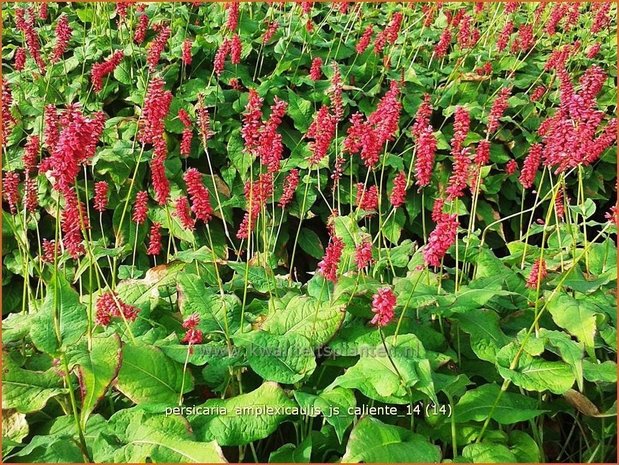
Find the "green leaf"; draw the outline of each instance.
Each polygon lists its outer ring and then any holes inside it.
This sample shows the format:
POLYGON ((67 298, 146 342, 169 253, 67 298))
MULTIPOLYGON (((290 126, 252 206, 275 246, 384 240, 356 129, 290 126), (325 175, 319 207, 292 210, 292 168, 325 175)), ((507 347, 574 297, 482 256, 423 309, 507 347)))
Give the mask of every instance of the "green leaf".
POLYGON ((248 283, 259 292, 266 293, 272 290, 276 287, 277 283, 274 283, 272 278, 269 277, 264 267, 256 266, 249 266, 245 263, 235 262, 228 262, 227 265, 237 273, 243 280, 247 277, 248 283))
POLYGON ((184 386, 183 393, 193 390, 193 378, 189 372, 185 372, 185 380, 183 384, 183 366, 179 363, 173 361, 163 354, 161 350, 153 346, 140 343, 132 343, 123 345, 122 354, 122 364, 118 374, 117 389, 137 404, 141 403, 174 405, 178 402, 182 386, 184 386))
POLYGON ((300 391, 295 391, 294 395, 300 407, 312 412, 316 412, 316 416, 321 413, 327 422, 333 426, 340 442, 342 441, 346 430, 356 417, 352 414, 347 412, 356 406, 356 399, 352 390, 338 387, 331 390, 325 391, 318 395, 300 391))
POLYGON ((479 358, 490 362, 494 362, 496 357, 496 353, 509 342, 509 338, 502 331, 499 324, 499 316, 493 310, 479 309, 475 309, 468 312, 456 313, 451 317, 459 323, 459 328, 470 335, 470 340, 471 348, 479 358))
POLYGON ((239 328, 240 320, 240 302, 237 296, 227 294, 223 296, 214 290, 206 287, 202 280, 196 275, 188 273, 181 273, 178 279, 179 307, 184 318, 194 313, 198 313, 200 317, 199 329, 206 333, 215 332, 231 335, 239 328))
POLYGON ((365 417, 358 422, 352 431, 347 445, 345 454, 342 458, 342 463, 357 463, 361 462, 370 463, 376 462, 393 463, 411 463, 415 462, 428 463, 438 463, 441 459, 440 449, 431 443, 424 437, 401 427, 389 425, 371 417, 365 417))
POLYGON ((243 180, 245 180, 245 177, 252 163, 252 157, 245 152, 244 147, 244 143, 239 130, 235 130, 230 134, 227 145, 227 150, 228 158, 243 180))
POLYGON ((235 344, 241 347, 245 347, 248 353, 248 361, 251 368, 266 381, 273 381, 288 384, 292 384, 300 381, 312 374, 316 367, 315 357, 309 342, 305 337, 294 333, 279 335, 271 334, 264 331, 256 331, 234 337, 235 344))
POLYGON ((584 359, 583 364, 583 370, 584 378, 590 381, 594 382, 617 383, 617 364, 613 361, 606 361, 602 363, 594 363, 584 359))
POLYGON ((345 314, 343 305, 332 305, 327 302, 321 302, 314 298, 306 296, 295 296, 286 303, 279 299, 274 300, 275 310, 262 324, 261 329, 271 333, 280 335, 292 333, 304 336, 309 340, 312 348, 320 347, 329 341, 335 334, 343 321, 345 314))
POLYGON ((558 295, 553 299, 549 299, 547 307, 552 316, 555 323, 560 327, 566 330, 584 344, 585 348, 591 357, 595 359, 594 348, 594 338, 596 330, 596 315, 595 308, 586 301, 577 300, 570 296, 562 293, 558 295))
POLYGON ((127 410, 121 410, 110 418, 109 423, 115 433, 118 440, 125 445, 114 451, 114 462, 119 463, 223 463, 227 462, 220 448, 215 441, 197 441, 191 431, 190 426, 185 419, 178 415, 158 415, 150 416, 143 411, 135 408, 127 410))
POLYGON ((18 455, 20 458, 19 462, 30 463, 80 463, 84 461, 84 457, 74 439, 68 436, 35 436, 28 446, 22 449, 18 455), (35 441, 38 437, 39 441, 35 441))
POLYGON ((300 97, 290 89, 288 92, 288 104, 287 113, 293 120, 296 129, 303 133, 305 133, 309 127, 312 121, 313 108, 311 102, 300 97))
POLYGON ((315 258, 320 259, 323 257, 325 250, 320 239, 316 233, 312 230, 308 228, 302 228, 300 232, 299 239, 298 243, 302 250, 307 253, 311 256, 315 258))
POLYGON ((30 330, 30 335, 33 342, 38 349, 49 354, 54 354, 62 347, 66 347, 76 343, 86 331, 88 323, 86 307, 80 303, 79 295, 70 285, 61 273, 57 273, 49 282, 47 294, 42 306, 37 313, 30 330), (57 317, 58 324, 56 327, 54 313, 57 317))
POLYGON ((485 384, 475 389, 467 391, 458 402, 454 409, 454 414, 456 422, 479 421, 483 421, 489 417, 501 424, 512 424, 531 419, 540 415, 545 411, 536 409, 538 402, 534 399, 517 393, 503 392, 500 396, 501 390, 497 384, 485 384))
POLYGON ((381 233, 382 231, 383 236, 393 244, 397 244, 400 238, 402 230, 406 221, 406 215, 401 207, 395 210, 395 214, 390 216, 387 220, 383 223, 381 233))
POLYGON ((474 463, 514 463, 518 462, 513 452, 507 447, 505 445, 487 442, 486 443, 482 442, 482 443, 469 444, 464 448, 462 453, 463 457, 474 463))
POLYGON ((512 430, 509 435, 509 439, 510 449, 517 458, 517 462, 524 463, 539 463, 541 460, 541 453, 537 442, 525 432, 517 430, 512 430))
POLYGON ((434 389, 431 367, 422 344, 416 336, 412 334, 399 335, 396 343, 393 336, 386 338, 386 342, 390 358, 382 343, 374 347, 368 346, 360 350, 361 356, 358 362, 346 370, 344 374, 335 379, 328 389, 338 386, 357 389, 367 397, 383 402, 405 404, 411 402, 406 387, 413 387, 427 395, 432 400, 438 403, 434 389))
POLYGON ((2 409, 14 409, 21 413, 29 413, 38 411, 44 408, 50 398, 68 392, 62 385, 62 378, 52 369, 45 372, 39 372, 27 370, 20 367, 16 364, 10 356, 3 354, 2 387, 2 409))
POLYGON ((202 404, 202 409, 210 409, 207 413, 191 417, 190 421, 199 440, 205 441, 216 440, 218 444, 225 446, 242 445, 267 437, 275 431, 281 422, 287 418, 296 405, 275 382, 266 382, 252 392, 227 399, 211 399, 202 404))
POLYGON ((311 459, 312 445, 312 434, 308 434, 305 438, 298 446, 290 443, 285 444, 270 454, 269 459, 269 463, 309 463, 311 459))
POLYGON ((70 368, 77 366, 78 377, 81 389, 82 402, 81 413, 83 426, 97 404, 101 399, 116 376, 120 367, 121 345, 120 338, 114 334, 107 336, 100 335, 92 338, 90 351, 84 343, 68 353, 70 368))
POLYGON ((568 364, 560 361, 548 361, 537 357, 533 357, 524 351, 520 352, 520 355, 516 364, 512 370, 511 365, 519 352, 518 348, 514 343, 510 343, 498 352, 496 361, 499 372, 502 377, 511 381, 516 385, 526 390, 542 392, 547 391, 557 394, 562 394, 573 386, 575 379, 572 369, 568 364))

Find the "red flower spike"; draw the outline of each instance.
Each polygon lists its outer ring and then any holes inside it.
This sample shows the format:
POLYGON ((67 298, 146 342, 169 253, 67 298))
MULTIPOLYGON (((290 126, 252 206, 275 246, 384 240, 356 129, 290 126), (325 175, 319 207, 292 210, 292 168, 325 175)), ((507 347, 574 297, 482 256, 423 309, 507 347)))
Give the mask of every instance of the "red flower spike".
POLYGON ((162 238, 160 230, 161 229, 161 225, 155 222, 151 226, 149 234, 149 244, 147 250, 147 254, 156 256, 161 252, 162 246, 162 238))
POLYGON ((19 203, 19 190, 20 176, 18 172, 12 171, 6 171, 4 174, 2 190, 5 199, 9 205, 10 212, 13 214, 17 214, 17 206, 19 203))
POLYGON ((532 289, 537 289, 541 282, 546 278, 547 274, 546 264, 543 259, 537 259, 534 263, 531 270, 530 274, 526 281, 526 286, 532 289))
POLYGON ((378 210, 378 191, 376 186, 372 186, 365 190, 363 183, 358 183, 357 185, 356 204, 358 208, 367 212, 376 211, 378 210))
POLYGON ((337 283, 337 272, 339 264, 344 247, 344 242, 336 236, 333 236, 326 250, 322 261, 318 265, 320 271, 326 279, 334 283, 337 283))
POLYGON ((187 66, 191 65, 192 61, 192 41, 190 38, 186 38, 183 42, 182 47, 182 51, 181 60, 184 65, 187 66))
POLYGON ((16 50, 14 58, 14 66, 17 71, 21 71, 24 69, 26 60, 26 53, 24 47, 20 47, 16 50))
POLYGON ((376 294, 373 295, 372 304, 372 311, 375 315, 370 323, 379 327, 383 327, 390 323, 394 317, 394 311, 396 304, 396 296, 391 288, 388 287, 379 289, 376 294))
POLYGON ((317 57, 312 60, 309 76, 313 81, 315 81, 319 80, 322 76, 322 69, 321 69, 323 62, 321 58, 317 57))
POLYGON ((191 209, 195 214, 197 219, 201 220, 205 223, 209 222, 213 214, 213 210, 211 206, 209 193, 207 188, 203 184, 202 175, 196 168, 190 168, 185 173, 183 177, 187 185, 187 189, 192 203, 191 209))
MULTIPOLYGON (((423 251, 425 261, 428 266, 439 267, 443 258, 450 247, 455 243, 459 224, 458 219, 456 214, 451 215, 441 213, 436 226, 428 238, 428 242, 423 251)), ((439 216, 438 214, 435 215, 433 211, 433 216, 439 216)))
POLYGON ((285 208, 289 205, 293 198, 294 194, 299 182, 299 171, 296 169, 292 169, 286 177, 284 183, 284 190, 281 197, 280 196, 279 205, 281 208, 285 208))
POLYGON ((111 74, 120 63, 124 57, 123 51, 119 50, 114 53, 110 58, 101 63, 95 63, 92 67, 91 73, 91 77, 93 88, 96 92, 100 92, 103 87, 103 78, 111 74))
POLYGON ((488 119, 487 133, 490 134, 494 132, 498 129, 499 125, 499 120, 503 115, 508 106, 508 99, 511 94, 511 88, 505 87, 502 88, 497 97, 493 103, 488 119))
POLYGON ((542 148, 541 144, 533 144, 530 148, 527 156, 524 161, 519 179, 520 183, 526 189, 531 188, 535 180, 536 175, 541 163, 542 157, 542 148))
POLYGON ((55 31, 56 41, 50 60, 51 63, 56 63, 61 59, 65 52, 69 43, 72 34, 72 30, 69 24, 69 20, 67 14, 63 14, 59 17, 55 31))
POLYGON ((99 212, 105 211, 107 207, 108 201, 107 194, 108 196, 108 183, 105 181, 100 181, 95 184, 94 209, 99 212))
POLYGON ((195 229, 195 220, 191 216, 191 211, 189 201, 186 196, 180 196, 175 202, 175 214, 179 220, 183 228, 192 231, 195 229))
POLYGON ((159 63, 162 53, 166 46, 167 42, 171 35, 171 29, 167 26, 156 25, 156 29, 158 29, 158 33, 154 40, 150 44, 148 50, 147 57, 146 61, 150 72, 154 72, 158 63, 159 63))
POLYGON ((235 34, 232 38, 230 45, 230 53, 231 63, 236 65, 240 63, 241 59, 242 48, 242 44, 239 35, 235 34))
POLYGON ((354 259, 357 267, 357 270, 361 270, 369 266, 373 262, 372 253, 372 244, 370 240, 365 240, 356 246, 355 251, 354 259))
POLYGON ((437 147, 437 142, 431 126, 427 126, 420 134, 417 141, 416 150, 416 160, 415 165, 416 183, 421 188, 428 186, 431 180, 435 158, 435 154, 437 147))
POLYGON ((390 198, 390 202, 393 207, 397 208, 404 204, 406 199, 407 178, 405 173, 400 171, 394 180, 393 187, 390 198))
POLYGON ((145 191, 139 191, 136 195, 132 216, 132 220, 138 224, 142 224, 146 221, 147 217, 148 209, 148 193, 145 191))
POLYGON ((359 54, 363 53, 369 45, 373 34, 373 26, 369 25, 364 31, 362 35, 356 45, 356 52, 359 54))
POLYGON ((336 116, 331 114, 329 107, 323 105, 317 113, 305 136, 307 139, 314 139, 309 144, 309 148, 312 154, 309 161, 312 165, 321 161, 327 154, 328 150, 335 135, 337 124, 337 120, 336 116))

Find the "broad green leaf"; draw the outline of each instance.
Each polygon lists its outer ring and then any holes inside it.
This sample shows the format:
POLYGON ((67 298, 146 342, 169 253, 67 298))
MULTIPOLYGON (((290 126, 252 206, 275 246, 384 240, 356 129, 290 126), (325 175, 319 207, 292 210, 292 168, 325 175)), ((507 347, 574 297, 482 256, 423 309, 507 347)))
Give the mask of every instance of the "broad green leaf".
POLYGON ((54 354, 62 347, 67 347, 77 342, 86 331, 88 324, 87 311, 85 306, 80 303, 79 295, 70 285, 61 273, 57 273, 49 282, 45 299, 42 306, 34 318, 30 331, 30 336, 33 342, 38 349, 49 354, 54 354))
POLYGON ((301 391, 295 391, 294 395, 300 407, 317 413, 315 415, 322 414, 327 422, 333 426, 340 442, 342 441, 346 430, 356 417, 352 414, 348 413, 349 409, 356 407, 356 399, 352 390, 339 387, 337 387, 331 390, 325 391, 318 395, 313 394, 301 391))
POLYGON ((591 306, 584 300, 577 300, 567 294, 562 293, 558 295, 553 299, 549 299, 547 307, 557 325, 566 330, 584 344, 585 348, 591 357, 595 359, 594 348, 594 338, 596 330, 596 316, 595 307, 591 306))
POLYGON ((295 93, 289 89, 288 94, 288 105, 287 112, 293 120, 296 129, 303 133, 305 133, 309 127, 312 121, 313 108, 311 102, 300 97, 295 93))
POLYGON ((520 463, 537 463, 541 461, 541 453, 537 442, 528 434, 523 431, 514 430, 509 433, 509 439, 510 449, 520 463))
POLYGON ((183 384, 183 365, 166 357, 158 347, 138 343, 126 343, 122 350, 122 362, 116 385, 117 389, 137 404, 145 403, 174 405, 178 403, 182 387, 184 393, 193 390, 193 378, 189 372, 185 373, 183 384))
POLYGON ((107 336, 99 335, 92 338, 90 350, 84 343, 69 352, 69 367, 77 366, 77 373, 81 388, 80 392, 82 399, 81 414, 83 426, 88 418, 118 373, 121 360, 121 342, 117 334, 107 336))
POLYGON ((38 411, 44 408, 50 398, 68 392, 63 386, 62 379, 55 370, 51 369, 45 372, 37 372, 24 369, 18 366, 7 353, 3 353, 2 390, 2 409, 14 409, 21 413, 29 413, 38 411))
POLYGON ((308 228, 302 228, 300 232, 299 239, 298 243, 302 250, 307 253, 311 256, 317 259, 321 259, 323 257, 325 250, 320 239, 316 233, 312 230, 308 228))
POLYGON ((215 441, 197 441, 195 437, 191 432, 190 426, 184 418, 178 415, 154 415, 150 416, 143 411, 135 409, 122 410, 110 418, 109 423, 115 433, 117 438, 123 445, 114 452, 114 462, 119 463, 223 463, 227 462, 221 449, 215 441))
POLYGON ((235 262, 228 262, 227 265, 236 272, 243 281, 247 278, 248 284, 258 291, 258 292, 267 293, 277 287, 277 282, 274 282, 273 277, 270 277, 264 267, 258 266, 249 266, 245 263, 235 262))
POLYGON ((380 462, 387 463, 411 463, 415 462, 430 463, 438 463, 441 459, 440 449, 431 443, 423 436, 413 433, 407 429, 386 424, 372 417, 365 417, 358 422, 352 431, 347 445, 345 454, 342 458, 342 463, 357 463, 361 462, 370 463, 380 462))
POLYGON ((425 350, 417 337, 412 334, 399 335, 396 344, 392 335, 386 339, 389 356, 382 343, 375 347, 368 346, 362 349, 359 361, 334 380, 328 389, 339 386, 358 390, 368 397, 383 402, 405 404, 411 401, 406 388, 413 387, 422 392, 437 403, 432 377, 430 363, 426 356, 425 350))
POLYGON ((305 438, 299 445, 291 444, 292 443, 285 444, 270 454, 269 459, 269 463, 309 463, 311 459, 312 445, 312 434, 308 434, 305 438))
POLYGON ((245 152, 243 140, 241 137, 240 130, 234 130, 229 136, 227 146, 227 152, 229 161, 239 174, 242 180, 244 180, 252 163, 252 156, 245 152))
POLYGON ((198 313, 200 317, 199 328, 206 333, 213 332, 220 332, 228 335, 232 334, 239 328, 240 320, 240 302, 236 295, 227 294, 222 297, 220 293, 214 289, 207 288, 201 278, 191 273, 182 273, 177 280, 179 307, 184 318, 194 313, 198 313))
POLYGON ((84 462, 84 457, 74 439, 68 436, 35 436, 41 439, 37 442, 31 441, 31 443, 18 454, 19 462, 30 463, 80 463, 84 462), (28 446, 34 445, 33 448, 28 446))
POLYGON ((469 460, 473 463, 515 463, 519 461, 511 450, 507 447, 505 445, 487 442, 483 442, 481 443, 470 444, 465 446, 462 453, 463 457, 469 460))
POLYGON ((536 391, 540 392, 549 391, 556 394, 562 394, 572 387, 575 381, 575 377, 570 366, 562 361, 550 361, 537 357, 533 357, 524 351, 519 352, 517 347, 514 343, 510 343, 498 352, 496 361, 499 372, 502 377, 511 381, 517 386, 529 391, 536 391), (520 354, 512 370, 511 364, 515 362, 518 353, 520 354))
POLYGON ((296 296, 286 303, 279 299, 275 300, 275 311, 269 315, 260 328, 271 333, 280 335, 292 333, 304 336, 310 341, 312 348, 320 347, 329 341, 335 334, 343 321, 345 314, 343 305, 332 305, 327 302, 321 302, 314 298, 306 296, 296 296))
POLYGON ((248 361, 251 368, 266 381, 273 381, 288 384, 296 383, 307 377, 315 370, 316 366, 314 354, 309 342, 305 337, 294 333, 289 333, 281 335, 271 334, 264 331, 256 331, 234 337, 235 344, 246 349, 248 361))
POLYGON ((537 401, 533 398, 519 394, 508 392, 501 393, 500 387, 495 384, 485 384, 475 389, 467 391, 462 397, 456 405, 454 409, 454 414, 456 422, 479 421, 484 421, 489 417, 501 424, 512 424, 531 419, 542 414, 545 411, 537 409, 537 401))
POLYGON ((584 359, 583 364, 583 370, 584 378, 590 381, 594 382, 617 383, 617 364, 613 361, 606 361, 602 363, 594 363, 584 359))
POLYGON ((263 439, 273 433, 277 428, 289 415, 294 413, 296 405, 275 382, 266 382, 254 391, 224 400, 220 399, 212 399, 201 405, 202 409, 210 409, 209 413, 191 417, 190 421, 199 440, 204 441, 216 440, 221 446, 243 445, 259 439, 263 439))
POLYGON ((18 341, 28 336, 31 327, 36 314, 30 313, 10 313, 2 320, 2 343, 5 345, 12 342, 18 341))
POLYGON ((496 357, 496 353, 509 342, 509 338, 502 331, 499 324, 499 317, 494 311, 485 309, 473 309, 467 312, 457 313, 451 317, 458 322, 458 327, 465 332, 470 335, 470 340, 471 348, 479 358, 490 362, 494 362, 496 357))
POLYGON ((395 210, 395 214, 393 214, 383 223, 382 228, 382 232, 383 236, 393 244, 397 244, 400 238, 402 230, 406 221, 406 215, 401 207, 395 210))
POLYGON ((583 344, 575 341, 566 333, 558 331, 551 331, 540 327, 539 336, 544 339, 546 349, 560 356, 564 361, 570 365, 580 390, 582 390, 583 384, 583 344))
POLYGON ((360 233, 359 226, 348 216, 338 216, 333 219, 334 229, 335 227, 336 236, 342 239, 346 247, 353 248, 359 243, 360 233))

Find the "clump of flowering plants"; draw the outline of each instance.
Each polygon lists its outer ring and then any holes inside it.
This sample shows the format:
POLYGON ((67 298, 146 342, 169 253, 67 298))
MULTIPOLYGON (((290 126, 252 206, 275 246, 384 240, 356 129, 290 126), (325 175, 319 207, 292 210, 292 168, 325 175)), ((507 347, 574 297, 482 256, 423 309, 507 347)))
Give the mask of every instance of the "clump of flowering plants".
POLYGON ((616 454, 616 43, 616 5, 609 3, 352 3, 336 2, 243 3, 3 3, 2 69, 3 317, 3 458, 15 462, 585 462, 613 461, 616 454))

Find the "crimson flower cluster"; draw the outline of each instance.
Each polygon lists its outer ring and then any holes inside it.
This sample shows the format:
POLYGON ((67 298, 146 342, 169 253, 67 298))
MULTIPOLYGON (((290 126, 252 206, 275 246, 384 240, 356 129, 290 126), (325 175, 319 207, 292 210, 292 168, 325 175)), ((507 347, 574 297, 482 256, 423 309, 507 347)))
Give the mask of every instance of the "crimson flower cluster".
POLYGON ((332 236, 329 244, 326 249, 323 259, 319 262, 318 266, 320 271, 325 278, 333 283, 337 283, 337 273, 344 246, 344 242, 338 236, 332 236))
POLYGON ((393 207, 397 208, 404 204, 406 197, 407 182, 407 178, 405 173, 401 171, 396 176, 393 182, 393 188, 390 197, 390 202, 393 207))
POLYGON ((194 313, 185 319, 182 325, 186 332, 181 342, 189 345, 201 344, 203 340, 203 332, 197 328, 200 322, 200 318, 198 314, 194 313))
POLYGON ((50 59, 51 63, 56 63, 61 59, 65 52, 67 48, 72 34, 72 30, 69 24, 69 20, 67 15, 63 13, 58 20, 57 25, 55 31, 56 38, 56 42, 50 59))
POLYGON ((191 201, 192 204, 191 209, 195 214, 197 219, 201 220, 205 223, 209 222, 213 214, 213 210, 211 206, 209 193, 202 180, 202 175, 196 168, 190 168, 184 173, 184 178, 191 201))
POLYGON ((400 87, 398 82, 392 81, 389 89, 380 101, 375 111, 364 121, 362 113, 354 113, 350 120, 351 125, 348 129, 346 138, 344 142, 344 151, 353 154, 359 153, 366 167, 374 167, 379 159, 384 145, 389 141, 393 140, 398 129, 399 118, 402 107, 399 101, 400 87))
POLYGON ((541 282, 546 278, 547 274, 546 262, 542 259, 537 259, 534 263, 532 267, 531 271, 526 281, 526 286, 532 289, 537 289, 541 282))
POLYGON ((103 78, 112 73, 120 63, 124 57, 124 51, 118 50, 108 59, 100 63, 97 63, 92 66, 91 73, 91 78, 93 86, 95 92, 100 92, 103 87, 103 78))
POLYGON ((388 287, 378 289, 377 293, 373 295, 372 302, 372 312, 375 314, 370 323, 379 327, 383 327, 390 323, 394 317, 394 311, 396 304, 396 297, 392 289, 388 287))
POLYGON ((87 118, 77 105, 72 105, 63 111, 58 120, 55 108, 49 108, 46 116, 54 113, 54 116, 46 120, 46 127, 58 123, 60 124, 54 128, 48 127, 48 147, 51 151, 51 155, 42 161, 40 167, 40 172, 49 172, 54 179, 54 188, 62 193, 69 191, 74 183, 80 170, 81 165, 88 162, 95 153, 96 146, 103 131, 105 122, 105 116, 102 111, 95 113, 92 118, 87 118))
POLYGON ((136 320, 140 310, 136 307, 128 304, 122 301, 114 291, 107 291, 100 295, 96 303, 96 323, 102 326, 108 326, 111 322, 113 318, 118 318, 122 317, 128 321, 132 321, 136 320))
POLYGON ((448 214, 443 212, 443 200, 436 202, 432 214, 432 218, 436 223, 435 229, 433 230, 428 239, 428 242, 423 251, 424 258, 427 265, 434 267, 439 267, 444 256, 451 246, 455 243, 457 236, 457 232, 459 225, 457 214, 448 214))

